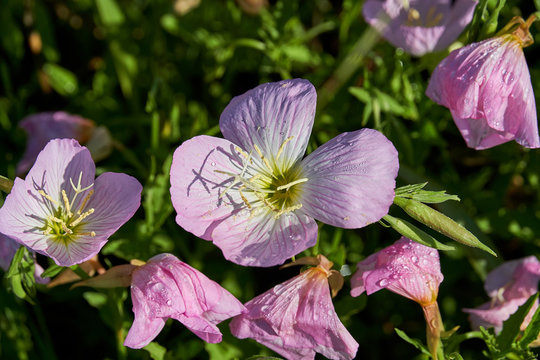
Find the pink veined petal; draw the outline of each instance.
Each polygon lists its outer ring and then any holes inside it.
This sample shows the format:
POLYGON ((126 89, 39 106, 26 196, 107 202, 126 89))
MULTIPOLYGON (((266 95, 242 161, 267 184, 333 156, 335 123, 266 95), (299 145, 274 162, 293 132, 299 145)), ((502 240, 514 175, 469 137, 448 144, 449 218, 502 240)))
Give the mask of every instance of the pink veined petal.
POLYGON ((395 180, 399 166, 397 152, 392 143, 378 131, 370 129, 364 129, 349 133, 344 133, 340 135, 321 146, 302 161, 301 165, 303 176, 309 179, 302 186, 302 197, 300 201, 303 205, 303 209, 309 216, 328 224, 345 228, 358 228, 379 220, 387 214, 394 197, 395 180))
POLYGON ((206 136, 198 136, 186 141, 175 151, 170 173, 171 186, 170 190, 172 203, 177 213, 176 222, 186 230, 206 240, 212 240, 214 229, 219 223, 233 216, 246 207, 237 191, 228 191, 222 194, 233 181, 231 176, 215 171, 224 171, 239 175, 243 167, 242 158, 235 150, 235 145, 228 140, 206 136))
POLYGON ((20 176, 24 174, 34 163, 40 151, 44 148, 48 141, 57 138, 71 138, 75 139, 79 142, 85 142, 91 134, 95 124, 90 120, 81 117, 77 115, 73 115, 60 111, 57 112, 47 112, 30 115, 22 120, 18 125, 28 134, 27 144, 24 155, 17 165, 16 173, 20 176))
POLYGON ((494 298, 502 296, 504 300, 510 300, 516 298, 527 298, 538 291, 538 282, 540 279, 540 263, 535 256, 530 256, 524 258, 505 262, 497 267, 488 274, 485 281, 484 288, 490 297, 494 298), (505 291, 501 294, 501 290, 505 291))
POLYGON ((203 340, 209 343, 218 343, 222 341, 222 334, 217 326, 209 322, 201 317, 189 317, 184 314, 173 314, 171 317, 179 321, 180 322, 196 335, 203 340))
POLYGON ((331 359, 354 359, 358 345, 339 321, 332 304, 326 274, 315 268, 312 268, 258 296, 245 304, 249 312, 240 315, 231 321, 230 326, 232 334, 239 338, 251 338, 275 351, 285 357, 295 359, 314 359, 316 351, 331 359))
POLYGON ((357 270, 351 281, 351 296, 359 296, 364 290, 369 295, 384 288, 424 305, 430 304, 436 300, 439 286, 443 279, 440 267, 438 251, 412 241, 407 238, 403 237, 393 244, 368 257, 357 265, 357 270))
MULTIPOLYGON (((61 204, 63 204, 61 194, 61 190, 65 190, 69 199, 73 199, 75 192, 70 182, 70 179, 76 187, 81 176, 81 188, 87 187, 94 182, 95 170, 95 165, 88 150, 84 147, 80 146, 76 140, 70 139, 54 139, 49 142, 38 156, 34 165, 30 170, 26 177, 25 181, 29 189, 34 189, 33 194, 41 198, 37 191, 42 189, 50 196, 61 204)), ((79 195, 74 207, 80 203, 84 197, 79 195)))
POLYGON ((131 295, 135 317, 134 321, 124 341, 124 346, 136 349, 142 348, 150 343, 159 333, 163 328, 167 318, 155 317, 152 313, 150 308, 146 302, 145 296, 139 287, 131 287, 131 295))
POLYGON ((267 267, 282 264, 289 258, 314 245, 316 241, 318 228, 315 221, 300 210, 282 215, 278 219, 274 219, 274 214, 270 211, 265 212, 262 210, 259 215, 240 219, 230 218, 218 224, 214 231, 214 244, 220 248, 227 259, 241 265, 267 267))
POLYGON ((441 36, 434 49, 435 50, 443 50, 452 44, 459 36, 471 21, 473 17, 475 9, 479 1, 475 0, 457 0, 453 5, 451 15, 445 18, 445 22, 446 28, 444 32, 441 36))
MULTIPOLYGON (((254 150, 254 145, 258 146, 266 158, 271 159, 276 157, 282 144, 291 136, 294 138, 283 147, 279 160, 287 168, 301 158, 305 152, 315 116, 316 98, 316 92, 313 86, 309 81, 301 79, 294 79, 271 83, 263 84, 243 94, 232 99, 223 112, 220 118, 220 128, 225 138, 238 145, 247 152, 254 150)), ((254 157, 259 156, 254 151, 254 157)))
POLYGON ((358 349, 358 344, 340 321, 335 311, 327 280, 323 281, 313 276, 303 288, 304 293, 299 304, 297 316, 296 315, 297 322, 296 327, 311 337, 316 345, 314 350, 328 358, 333 359, 353 359, 358 349))
POLYGON ((90 198, 83 211, 93 208, 94 212, 83 221, 82 230, 89 232, 94 231, 96 242, 101 238, 106 239, 120 228, 126 222, 131 218, 140 206, 142 186, 134 177, 121 173, 117 173, 108 172, 100 175, 95 181, 93 188, 95 192, 90 198))
POLYGON ((488 328, 493 327, 497 333, 501 331, 504 321, 508 319, 512 314, 516 312, 518 308, 526 302, 527 298, 523 298, 515 299, 493 306, 492 302, 488 302, 474 309, 467 308, 461 309, 465 312, 470 314, 469 319, 473 328, 477 329, 481 326, 488 328))
POLYGON ((36 194, 34 190, 27 187, 27 183, 19 178, 16 178, 12 189, 6 198, 4 204, 0 210, 0 232, 21 244, 26 246, 37 252, 47 255, 48 241, 48 237, 43 235, 44 220, 50 213, 41 196, 36 194))

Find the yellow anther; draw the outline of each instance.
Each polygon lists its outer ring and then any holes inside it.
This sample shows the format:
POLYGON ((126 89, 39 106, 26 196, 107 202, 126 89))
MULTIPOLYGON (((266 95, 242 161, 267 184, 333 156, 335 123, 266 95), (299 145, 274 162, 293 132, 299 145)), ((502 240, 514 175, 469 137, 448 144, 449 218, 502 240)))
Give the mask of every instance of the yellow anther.
POLYGON ((263 162, 267 167, 272 177, 274 177, 276 176, 272 173, 274 172, 272 167, 269 162, 265 157, 260 149, 257 145, 258 144, 254 144, 254 148, 263 162))
POLYGON ((284 142, 281 145, 276 156, 276 160, 279 159, 279 158, 283 151, 286 144, 293 139, 294 136, 289 136, 291 137, 286 138, 284 142))
POLYGON ((253 208, 252 207, 247 199, 243 194, 241 190, 242 187, 238 189, 239 194, 241 198, 245 204, 248 208, 249 209, 253 208))
POLYGON ((78 233, 78 235, 82 235, 94 237, 96 236, 96 233, 93 231, 89 232, 84 232, 78 233))
POLYGON ((420 18, 420 14, 417 9, 411 8, 410 8, 408 12, 408 20, 412 22, 415 22, 419 20, 420 18))
POLYGON ((83 220, 90 215, 94 213, 94 209, 92 208, 87 211, 81 214, 75 221, 70 224, 71 227, 75 227, 76 226, 83 220))
POLYGON ((235 146, 235 150, 241 155, 242 155, 244 158, 249 159, 250 155, 240 148, 239 146, 235 146))
POLYGON ((436 10, 437 10, 435 6, 434 6, 429 9, 429 10, 426 16, 425 25, 425 26, 429 27, 433 27, 439 25, 443 18, 444 17, 442 13, 437 14, 436 10))
POLYGON ((74 216, 73 215, 71 212, 71 205, 68 198, 66 193, 65 190, 62 190, 61 192, 65 208, 68 217, 74 216))
POLYGON ((299 209, 302 208, 303 205, 302 204, 298 204, 296 205, 290 206, 277 212, 274 216, 276 219, 280 217, 282 215, 299 209))
POLYGON ((306 178, 303 178, 299 179, 284 185, 282 185, 276 188, 277 191, 283 190, 287 190, 293 186, 298 184, 301 183, 308 181, 308 179, 306 178))
POLYGON ((77 212, 78 215, 82 214, 81 213, 84 209, 87 203, 91 197, 94 193, 94 190, 90 190, 84 199, 82 203, 77 212))
POLYGON ((42 196, 56 205, 58 205, 58 202, 55 200, 49 195, 42 190, 38 190, 38 193, 42 196))

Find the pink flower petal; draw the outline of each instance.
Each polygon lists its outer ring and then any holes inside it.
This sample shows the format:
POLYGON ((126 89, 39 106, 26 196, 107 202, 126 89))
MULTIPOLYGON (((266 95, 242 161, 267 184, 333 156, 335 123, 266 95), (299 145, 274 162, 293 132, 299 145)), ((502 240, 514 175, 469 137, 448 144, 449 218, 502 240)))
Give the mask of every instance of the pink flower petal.
POLYGON ((20 176, 27 172, 29 168, 33 165, 39 153, 50 140, 57 138, 72 138, 80 142, 84 142, 88 139, 94 128, 94 123, 90 120, 81 117, 77 115, 72 115, 61 111, 56 112, 47 112, 35 114, 28 116, 21 121, 19 125, 28 135, 27 145, 24 155, 17 165, 16 173, 20 176))
POLYGON ((437 66, 432 75, 426 94, 434 101, 450 109, 453 117, 468 146, 477 149, 485 149, 514 139, 522 145, 531 148, 540 147, 540 140, 538 133, 535 102, 529 73, 523 52, 519 43, 511 34, 474 43, 454 51, 437 66))
POLYGON ((162 328, 167 318, 172 318, 181 322, 203 340, 213 343, 221 342, 221 333, 216 325, 223 320, 239 314, 245 310, 244 306, 226 290, 197 270, 182 262, 170 254, 160 254, 150 259, 147 264, 141 266, 133 271, 131 291, 135 320, 126 338, 124 345, 134 348, 140 348, 152 341, 162 328))
POLYGON ((368 257, 357 265, 357 270, 351 280, 351 296, 357 296, 365 291, 369 295, 384 288, 415 301, 424 306, 436 301, 439 286, 443 279, 440 269, 438 251, 403 237, 392 245, 368 257))
POLYGON ((304 211, 318 220, 331 225, 346 228, 358 228, 379 220, 387 214, 394 197, 395 180, 399 166, 397 151, 389 140, 378 131, 370 129, 363 129, 355 132, 341 134, 320 147, 303 160, 301 164, 303 176, 309 179, 302 186, 302 202, 304 211))
POLYGON ((249 312, 236 316, 230 323, 231 332, 238 338, 252 338, 287 358, 304 359, 314 359, 316 351, 331 359, 353 359, 359 346, 339 320, 332 304, 327 278, 327 274, 316 266, 260 295, 245 304, 249 312))
POLYGON ((9 269, 13 257, 20 246, 21 245, 10 238, 4 235, 0 234, 0 268, 6 271, 9 269))
POLYGON ((280 158, 288 164, 292 164, 301 159, 306 149, 314 120, 316 103, 316 90, 309 81, 301 79, 294 79, 271 83, 263 84, 243 94, 232 99, 223 112, 220 118, 220 128, 225 138, 240 146, 243 150, 250 151, 257 145, 266 157, 272 159, 278 154, 279 149, 289 136, 295 137, 284 147, 280 158))
POLYGON ((454 3, 446 0, 435 1, 429 0, 412 0, 408 1, 409 6, 405 6, 405 2, 393 0, 367 0, 363 6, 363 15, 365 20, 379 32, 388 41, 392 44, 415 56, 421 56, 427 53, 447 48, 459 35, 472 19, 477 0, 459 0, 454 3))

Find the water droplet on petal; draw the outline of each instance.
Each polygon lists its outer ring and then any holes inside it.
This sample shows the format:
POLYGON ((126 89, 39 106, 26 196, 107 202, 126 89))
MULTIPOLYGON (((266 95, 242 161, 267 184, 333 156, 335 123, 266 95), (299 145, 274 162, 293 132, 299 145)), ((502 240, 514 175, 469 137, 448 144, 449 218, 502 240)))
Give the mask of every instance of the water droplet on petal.
POLYGON ((419 258, 417 256, 413 256, 412 255, 411 260, 414 264, 418 264, 419 262, 419 258))
POLYGON ((381 279, 377 284, 382 287, 385 287, 388 283, 389 282, 385 279, 381 279))
POLYGON ((211 162, 211 166, 215 166, 217 164, 215 162, 211 162))
POLYGON ((167 306, 171 306, 172 305, 172 301, 170 299, 166 301, 167 306))

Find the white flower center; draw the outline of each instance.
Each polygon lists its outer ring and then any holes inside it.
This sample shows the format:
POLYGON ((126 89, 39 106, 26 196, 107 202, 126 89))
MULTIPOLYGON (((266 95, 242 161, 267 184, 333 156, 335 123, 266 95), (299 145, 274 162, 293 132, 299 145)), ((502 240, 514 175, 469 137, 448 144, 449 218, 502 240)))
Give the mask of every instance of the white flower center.
POLYGON ((75 193, 70 201, 65 190, 61 189, 62 203, 54 199, 42 189, 37 192, 51 205, 53 210, 44 221, 43 234, 51 236, 53 240, 59 241, 65 244, 72 242, 75 236, 82 235, 96 236, 95 231, 85 232, 76 231, 83 224, 82 221, 95 212, 93 207, 85 211, 85 208, 94 191, 89 189, 94 185, 93 183, 86 187, 82 188, 81 185, 82 172, 81 171, 76 187, 70 177, 70 183, 75 193), (73 207, 78 195, 87 192, 78 209, 73 213, 73 207))

